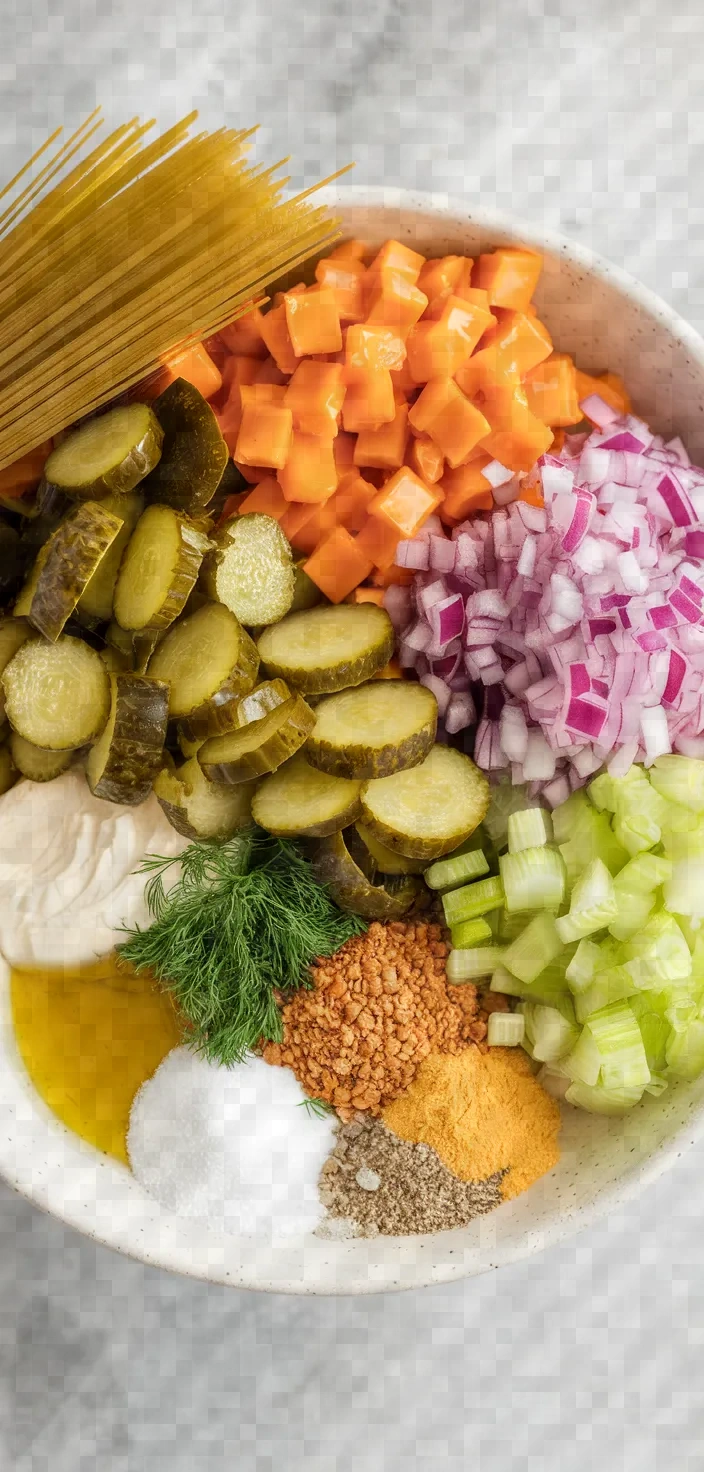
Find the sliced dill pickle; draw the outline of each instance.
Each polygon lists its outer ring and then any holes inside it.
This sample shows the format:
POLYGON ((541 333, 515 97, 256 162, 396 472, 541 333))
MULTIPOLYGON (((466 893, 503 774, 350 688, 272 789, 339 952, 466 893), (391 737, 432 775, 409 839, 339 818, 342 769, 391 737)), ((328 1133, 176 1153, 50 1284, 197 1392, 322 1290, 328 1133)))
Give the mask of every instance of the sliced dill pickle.
POLYGON ((144 499, 140 492, 136 491, 104 498, 98 504, 121 519, 122 524, 120 530, 87 584, 78 602, 76 611, 78 618, 88 626, 92 626, 109 621, 112 617, 113 596, 123 554, 138 521, 144 509, 144 499))
POLYGON ((169 822, 180 834, 191 840, 226 840, 237 831, 251 823, 252 796, 257 783, 244 783, 233 786, 207 780, 195 756, 178 768, 163 767, 155 780, 154 791, 169 822))
POLYGON ((252 817, 263 828, 279 837, 322 837, 347 826, 354 821, 360 810, 360 783, 329 775, 311 767, 304 752, 300 751, 287 762, 262 781, 252 803, 252 817))
POLYGON ((229 733, 209 740, 199 750, 198 759, 208 779, 229 783, 240 783, 273 772, 298 751, 304 744, 314 724, 314 714, 300 695, 296 695, 271 711, 264 717, 229 733))
POLYGON ((314 872, 319 882, 327 886, 334 900, 341 909, 355 913, 365 918, 390 921, 399 919, 413 910, 424 908, 429 902, 428 892, 419 877, 408 875, 391 880, 389 887, 372 883, 355 861, 348 849, 345 832, 339 831, 321 839, 315 850, 312 861, 314 872))
POLYGON ((126 631, 113 619, 108 626, 104 636, 108 646, 128 661, 119 668, 142 674, 146 672, 147 666, 152 655, 164 637, 161 631, 126 631))
MULTIPOLYGON (((422 874, 427 866, 424 859, 414 859, 394 852, 378 841, 362 823, 358 821, 356 825, 356 832, 367 853, 366 863, 358 860, 365 872, 369 872, 368 865, 372 872, 368 876, 373 878, 376 872, 385 875, 422 874)), ((351 835, 347 836, 348 847, 351 841, 351 835)))
POLYGON ((385 846, 406 856, 430 861, 452 851, 470 835, 483 820, 489 806, 489 788, 487 780, 470 758, 450 747, 436 744, 422 764, 387 777, 370 781, 362 788, 362 821, 366 829, 385 846))
POLYGON ((5 668, 2 676, 7 716, 13 729, 34 745, 52 751, 74 750, 95 740, 104 727, 110 709, 110 678, 100 655, 82 640, 63 634, 55 644, 34 638, 24 643, 5 668))
POLYGON ((197 579, 203 558, 210 545, 208 538, 187 519, 167 505, 149 505, 138 521, 123 556, 114 592, 114 618, 124 630, 157 632, 168 628, 181 613, 197 579))
POLYGON ((324 601, 322 592, 304 570, 304 563, 307 559, 303 558, 294 562, 294 589, 290 612, 303 611, 318 605, 324 601))
POLYGON ((274 518, 258 513, 252 513, 230 518, 213 537, 214 547, 204 561, 201 582, 207 593, 230 609, 244 625, 249 627, 268 625, 278 621, 290 610, 294 592, 295 578, 290 544, 274 518))
POLYGON ((305 694, 326 694, 362 684, 388 663, 394 649, 394 633, 390 618, 384 610, 371 603, 324 605, 289 615, 263 632, 258 639, 259 654, 268 676, 279 676, 305 694))
POLYGON ((419 765, 427 756, 435 741, 438 712, 436 697, 424 685, 402 681, 373 681, 326 697, 316 708, 316 725, 309 741, 308 753, 311 763, 326 772, 343 777, 362 779, 380 778, 419 765))
POLYGON ((236 726, 244 726, 253 721, 262 719, 267 713, 291 698, 292 692, 283 680, 277 679, 270 681, 264 681, 257 685, 246 695, 242 697, 238 703, 236 713, 237 717, 236 726))
POLYGON ((179 377, 154 401, 152 407, 164 434, 161 458, 143 488, 148 499, 195 515, 212 500, 221 482, 229 460, 229 452, 212 409, 194 385, 179 377))
POLYGON ((16 783, 19 778, 20 774, 13 761, 9 745, 3 745, 0 749, 0 796, 9 790, 16 783))
POLYGON ((116 673, 131 672, 135 666, 131 650, 128 652, 116 647, 112 644, 107 644, 104 648, 98 651, 101 659, 109 673, 116 673))
POLYGON ((189 759, 197 754, 198 751, 205 742, 201 739, 193 739, 188 736, 185 723, 178 723, 177 730, 177 742, 179 750, 184 758, 189 759))
POLYGON ((26 616, 34 627, 48 639, 56 641, 74 610, 82 594, 122 527, 120 518, 96 502, 85 501, 71 510, 39 551, 36 561, 14 607, 15 616, 26 616))
POLYGON ((190 739, 205 739, 238 725, 237 711, 240 698, 252 688, 258 671, 259 661, 256 647, 235 616, 221 604, 208 603, 188 617, 182 619, 162 640, 149 663, 148 673, 156 678, 166 680, 170 687, 169 711, 171 717, 182 721, 190 739))
MULTIPOLYGON (((0 620, 0 677, 8 664, 23 644, 29 639, 38 637, 37 633, 26 620, 8 616, 0 620)), ((0 683, 0 724, 5 718, 5 702, 4 689, 0 683)))
POLYGON ((115 408, 92 419, 68 435, 49 455, 44 468, 44 478, 47 484, 79 499, 96 500, 113 493, 124 494, 134 489, 156 466, 160 459, 164 434, 158 418, 151 407, 142 403, 134 403, 126 406, 115 408))
POLYGON ((163 682, 135 673, 114 673, 110 675, 111 707, 105 728, 89 753, 86 765, 87 781, 94 795, 105 800, 126 805, 136 805, 146 800, 161 766, 168 716, 168 686, 163 682))
POLYGON ((62 751, 54 751, 37 747, 16 732, 12 731, 9 746, 13 763, 19 773, 29 780, 39 783, 53 780, 66 771, 73 761, 76 754, 74 750, 62 751))

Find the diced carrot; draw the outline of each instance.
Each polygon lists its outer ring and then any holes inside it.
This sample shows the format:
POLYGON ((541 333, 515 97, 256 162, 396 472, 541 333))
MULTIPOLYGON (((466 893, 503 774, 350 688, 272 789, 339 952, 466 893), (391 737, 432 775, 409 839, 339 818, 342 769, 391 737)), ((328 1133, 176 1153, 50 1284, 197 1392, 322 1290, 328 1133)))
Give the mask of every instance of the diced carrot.
POLYGON ((343 525, 351 532, 359 532, 366 521, 369 506, 377 493, 377 487, 359 474, 355 469, 341 479, 330 504, 334 509, 338 522, 343 525))
POLYGON ((503 465, 514 470, 529 470, 540 454, 545 453, 552 443, 552 431, 533 415, 528 408, 522 391, 499 386, 487 390, 481 397, 481 408, 491 427, 490 431, 482 441, 482 447, 503 465))
POLYGON ((262 481, 248 494, 240 502, 237 510, 241 513, 260 513, 280 521, 289 509, 289 505, 275 476, 268 475, 266 479, 262 481))
POLYGON ((278 386, 287 384, 287 376, 280 370, 273 357, 269 356, 262 361, 254 378, 253 382, 264 384, 272 384, 278 386))
POLYGON ((393 327, 400 337, 405 341, 411 329, 420 318, 429 303, 427 297, 404 276, 398 272, 387 268, 382 270, 372 279, 370 293, 367 305, 367 321, 393 327))
POLYGON ((621 412, 625 414, 630 413, 632 406, 630 396, 623 380, 618 374, 608 371, 598 377, 601 385, 601 392, 603 397, 605 388, 609 389, 613 396, 614 405, 619 400, 621 405, 621 412))
POLYGON ((417 390, 418 386, 412 376, 406 359, 400 369, 396 370, 391 370, 391 374, 394 392, 398 392, 407 398, 411 397, 417 390))
MULTIPOLYGON (((263 466, 279 470, 285 465, 291 447, 292 433, 292 415, 290 410, 281 404, 261 402, 249 403, 243 402, 242 419, 236 447, 236 460, 244 465, 263 466)), ((253 388, 244 388, 243 394, 253 393, 253 388)), ((275 387, 260 385, 260 390, 266 387, 275 387)))
POLYGON ((468 398, 473 399, 475 395, 488 389, 499 383, 504 385, 517 387, 520 382, 518 374, 499 363, 496 353, 490 346, 476 350, 455 373, 455 381, 468 398))
POLYGON ((202 344, 198 344, 188 350, 170 355, 162 360, 162 366, 140 387, 140 398, 152 400, 162 393, 172 382, 181 377, 194 385, 206 400, 213 398, 221 389, 223 381, 221 373, 218 367, 202 344))
POLYGON ((311 556, 322 541, 326 539, 338 524, 334 506, 334 496, 325 503, 320 503, 310 508, 312 512, 311 516, 302 523, 294 537, 289 537, 296 549, 307 556, 311 556))
POLYGON ((294 501, 314 504, 328 500, 337 488, 338 476, 334 461, 331 441, 295 430, 285 463, 279 470, 278 479, 287 501, 294 501))
MULTIPOLYGON (((232 394, 233 389, 238 388, 242 385, 249 385, 255 382, 258 370, 263 366, 263 360, 252 356, 238 355, 229 355, 223 366, 222 372, 223 388, 227 396, 225 402, 232 394)), ((239 393, 236 398, 241 410, 241 403, 239 393)))
POLYGON ((524 377, 523 385, 529 408, 542 422, 552 427, 575 425, 579 421, 580 413, 576 385, 576 373, 573 361, 568 355, 554 354, 548 359, 534 368, 524 377))
POLYGON ((397 405, 394 420, 375 428, 360 429, 354 454, 354 464, 361 467, 367 466, 391 471, 400 468, 404 462, 408 432, 408 406, 405 402, 397 405))
POLYGON ((284 302, 288 331, 296 358, 314 354, 336 353, 342 349, 342 338, 339 312, 334 293, 329 287, 315 286, 298 295, 285 294, 284 302))
POLYGON ((524 248, 501 247, 488 254, 480 255, 475 265, 474 284, 488 291, 491 305, 509 308, 524 312, 531 300, 542 269, 542 257, 537 253, 524 248))
POLYGON ((417 383, 425 383, 434 378, 452 378, 477 345, 491 319, 489 310, 464 301, 452 294, 444 303, 440 316, 435 320, 421 321, 409 333, 407 345, 410 372, 417 383))
MULTIPOLYGON (((311 521, 315 513, 319 508, 311 504, 289 503, 288 509, 280 521, 280 525, 291 544, 298 546, 298 538, 306 524, 311 521)), ((314 540, 311 545, 311 551, 315 544, 314 540)))
MULTIPOLYGON (((344 601, 358 604, 363 603, 374 603, 376 606, 383 607, 384 589, 364 585, 356 588, 347 597, 344 601)), ((381 676, 384 671, 380 671, 377 675, 381 676)), ((389 664, 384 669, 389 669, 389 664)))
POLYGON ((566 436, 566 432, 564 428, 556 428, 554 431, 554 436, 551 448, 551 454, 559 455, 564 445, 566 436))
POLYGON ((425 264, 425 257, 421 254, 412 250, 397 240, 390 239, 386 241, 368 267, 368 276, 379 275, 383 272, 389 270, 397 273, 406 279, 413 287, 416 283, 420 273, 425 264))
POLYGON ((393 565, 399 540, 403 534, 385 520, 370 513, 357 537, 357 546, 371 561, 375 568, 384 571, 393 565))
POLYGON ((52 449, 53 441, 50 439, 45 441, 16 461, 0 471, 0 497, 7 499, 17 499, 35 488, 41 479, 45 463, 52 449))
POLYGON ((220 329, 219 335, 230 352, 234 354, 262 358, 266 357, 268 350, 262 331, 264 316, 259 308, 255 307, 229 325, 220 329))
POLYGON ((409 468, 404 466, 388 479, 377 496, 371 504, 370 513, 394 528, 399 538, 412 538, 443 499, 443 491, 438 487, 427 487, 409 468))
MULTIPOLYGON (((593 377, 576 368, 576 383, 577 395, 579 403, 593 394, 597 394, 611 407, 618 413, 622 414, 630 412, 631 402, 626 389, 618 375, 608 373, 598 377, 593 377)), ((581 409, 576 422, 582 417, 581 409)))
POLYGON ((388 369, 380 368, 375 370, 367 369, 363 378, 361 370, 355 370, 355 380, 347 389, 342 410, 342 418, 344 429, 349 432, 357 432, 369 427, 375 427, 393 420, 396 412, 393 383, 388 369))
POLYGON ((491 486, 482 473, 482 469, 490 460, 485 454, 482 459, 446 472, 440 483, 445 495, 439 514, 443 520, 450 520, 458 522, 481 510, 491 510, 493 506, 493 499, 491 486))
POLYGON ((418 287, 428 297, 429 309, 440 299, 444 300, 455 291, 456 287, 463 281, 467 265, 472 265, 464 256, 446 256, 426 260, 421 270, 416 283, 418 287))
POLYGON ((356 437, 341 430, 336 437, 333 444, 333 454, 338 475, 342 476, 345 472, 354 468, 354 451, 356 443, 356 437))
POLYGON ((490 346, 504 370, 513 371, 521 377, 549 357, 553 350, 553 344, 547 330, 538 318, 522 312, 503 311, 498 314, 498 325, 490 346))
POLYGON ((350 258, 358 261, 362 261, 367 251, 366 243, 358 239, 350 239, 341 243, 328 253, 327 259, 331 260, 346 259, 350 258))
POLYGON ((203 340, 203 346, 222 374, 224 364, 232 355, 218 332, 203 340))
POLYGON ((285 305, 271 308, 262 318, 261 331, 265 345, 281 372, 287 375, 294 373, 298 360, 293 348, 288 328, 285 305))
POLYGON ((372 572, 373 564, 358 545, 357 541, 343 526, 337 526, 317 548, 304 564, 304 571, 332 603, 339 603, 372 572))
POLYGON ((484 415, 461 391, 451 377, 428 383, 410 412, 409 419, 414 428, 429 435, 451 467, 459 466, 489 432, 491 426, 484 415))
POLYGON ((345 395, 345 387, 342 381, 343 370, 341 365, 316 362, 309 358, 299 362, 287 388, 285 401, 293 414, 294 427, 304 433, 328 439, 334 438, 338 431, 338 419, 345 395))
POLYGON ((429 435, 421 434, 412 438, 408 455, 408 462, 416 474, 427 484, 433 484, 440 480, 443 473, 444 463, 444 457, 429 435))
POLYGON ((272 303, 275 308, 285 305, 285 300, 286 294, 293 296, 300 295, 308 289, 305 282, 300 282, 290 287, 285 291, 277 291, 272 298, 272 303))
POLYGON ((545 503, 540 484, 537 478, 523 483, 519 499, 525 503, 539 509, 543 509, 545 503))
POLYGON ((267 382, 256 381, 251 384, 241 384, 240 395, 243 407, 267 404, 281 406, 285 406, 286 386, 267 382))
POLYGON ((387 568, 375 568, 371 578, 373 585, 384 590, 391 585, 412 586, 415 576, 414 572, 391 563, 387 568))
POLYGON ((333 260, 329 257, 318 262, 315 273, 316 279, 319 284, 330 289, 334 294, 339 316, 341 322, 361 322, 365 314, 365 294, 363 284, 365 269, 362 263, 349 258, 333 260))
POLYGON ((233 515, 239 514, 240 506, 247 497, 247 493, 238 492, 233 494, 226 498, 216 525, 218 529, 225 524, 233 515))
POLYGON ((352 384, 358 371, 362 378, 369 370, 386 369, 395 371, 401 369, 406 359, 406 345, 395 329, 379 324, 364 323, 351 326, 347 331, 345 345, 345 381, 352 384))
MULTIPOLYGON (((388 664, 374 674, 371 678, 380 680, 399 679, 404 679, 403 672, 400 665, 396 659, 392 659, 388 664)), ((367 589, 357 590, 367 593, 381 594, 381 607, 383 603, 384 588, 365 588, 367 589)), ((358 601, 376 601, 369 598, 358 601)))
POLYGON ((243 462, 239 462, 233 457, 233 462, 242 477, 249 485, 256 486, 271 476, 271 467, 265 466, 249 466, 243 462))

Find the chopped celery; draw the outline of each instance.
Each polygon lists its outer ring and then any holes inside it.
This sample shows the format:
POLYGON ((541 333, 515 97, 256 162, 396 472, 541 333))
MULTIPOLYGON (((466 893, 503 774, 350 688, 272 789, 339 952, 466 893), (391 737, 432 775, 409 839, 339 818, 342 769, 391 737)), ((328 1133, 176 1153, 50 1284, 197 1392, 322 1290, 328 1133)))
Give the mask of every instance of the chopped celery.
POLYGON ((490 1046, 517 1046, 523 1043, 525 1032, 525 1018, 519 1013, 494 1012, 489 1015, 488 1024, 487 1041, 490 1046))
POLYGON ((490 877, 449 892, 443 895, 442 900, 446 925, 451 927, 465 920, 475 919, 504 904, 504 893, 501 880, 497 877, 490 877))
POLYGON ((492 936, 492 930, 490 925, 482 918, 462 922, 452 927, 451 934, 452 946, 456 948, 469 948, 491 940, 492 936))
POLYGON ((637 1104, 642 1097, 643 1090, 638 1088, 618 1090, 611 1090, 602 1086, 590 1087, 583 1083, 575 1081, 570 1086, 565 1095, 566 1102, 585 1111, 606 1116, 619 1116, 625 1114, 637 1104))
POLYGON ((471 880, 477 879, 489 873, 489 865, 482 849, 474 849, 459 855, 436 862, 425 871, 424 879, 429 888, 436 890, 448 890, 456 888, 471 880))
POLYGON ((582 823, 589 821, 589 813, 593 811, 584 789, 577 789, 568 799, 553 810, 552 817, 554 840, 558 845, 567 842, 574 832, 582 823))
POLYGON ((597 973, 594 980, 586 990, 576 995, 574 999, 575 1010, 578 1021, 584 1023, 596 1012, 602 1011, 605 1007, 629 997, 634 991, 633 981, 625 967, 615 966, 607 970, 597 973))
MULTIPOLYGON (((499 912, 495 912, 498 924, 497 935, 502 944, 508 944, 515 940, 523 931, 532 915, 521 912, 511 915, 505 908, 499 912)), ((542 909, 539 913, 545 913, 542 909)))
POLYGON ((658 757, 649 771, 650 782, 655 789, 666 801, 679 804, 694 812, 704 814, 704 760, 672 754, 658 757))
POLYGON ((626 1000, 612 1003, 589 1018, 589 1029, 602 1058, 601 1079, 605 1089, 644 1089, 650 1078, 650 1072, 638 1022, 626 1000))
POLYGON ((568 882, 571 886, 587 866, 596 858, 600 858, 611 873, 616 874, 626 862, 628 855, 613 833, 609 819, 605 813, 600 813, 588 804, 569 837, 560 844, 560 851, 567 867, 568 882))
POLYGON ((672 1033, 667 1049, 666 1056, 668 1070, 676 1076, 690 1081, 696 1079, 704 1070, 704 1020, 695 1019, 685 1031, 672 1033))
POLYGON ((544 912, 534 917, 505 951, 502 963, 521 980, 530 985, 559 954, 563 948, 563 944, 557 933, 555 922, 551 914, 544 912))
POLYGON ((564 979, 564 971, 561 975, 553 966, 549 966, 533 984, 525 987, 524 998, 536 1001, 554 1008, 570 1018, 574 1016, 574 1003, 570 992, 564 979))
POLYGON ((591 1032, 588 1026, 584 1026, 575 1046, 568 1056, 562 1060, 562 1068, 572 1081, 578 1081, 591 1086, 595 1086, 599 1079, 602 1063, 602 1056, 591 1032))
POLYGON ((613 829, 614 835, 632 857, 653 847, 660 842, 663 828, 667 824, 668 806, 651 785, 642 769, 633 766, 624 778, 613 779, 615 806, 613 829))
POLYGON ((675 982, 687 980, 692 973, 692 959, 685 939, 673 916, 664 910, 650 919, 640 932, 626 943, 624 948, 625 964, 636 988, 655 988, 675 982))
POLYGON ((532 1056, 539 1062, 554 1062, 565 1057, 574 1047, 578 1038, 578 1031, 574 1023, 555 1008, 537 1003, 526 1001, 521 1004, 520 1010, 526 1018, 526 1030, 532 1049, 532 1056))
POLYGON ((513 913, 544 909, 559 908, 564 899, 566 875, 563 862, 558 852, 548 847, 535 847, 516 854, 505 854, 500 858, 499 865, 507 909, 513 913))
POLYGON ((602 957, 600 947, 590 940, 581 939, 573 956, 566 970, 566 978, 573 993, 578 994, 586 991, 593 981, 597 971, 602 963, 602 957))
POLYGON ((614 788, 612 779, 606 771, 593 779, 588 788, 588 795, 595 807, 600 810, 605 810, 609 812, 614 812, 615 806, 614 788))
POLYGON ((704 852, 704 819, 699 815, 671 804, 668 810, 667 819, 663 826, 662 835, 663 846, 666 857, 674 863, 680 860, 687 860, 691 857, 700 857, 704 852))
POLYGON ((693 855, 677 860, 672 864, 672 875, 664 889, 664 900, 667 908, 695 920, 701 920, 704 916, 704 855, 693 855))
POLYGON ((615 836, 631 856, 647 851, 661 842, 662 829, 648 813, 628 813, 616 816, 613 829, 615 836))
POLYGON ((671 861, 648 852, 636 856, 629 861, 616 877, 614 882, 617 890, 622 889, 629 893, 649 893, 669 881, 672 875, 672 866, 671 861))
POLYGON ((608 927, 610 934, 619 941, 626 941, 638 932, 646 923, 655 905, 655 897, 653 893, 645 893, 641 891, 630 892, 620 887, 615 889, 617 900, 617 915, 608 927))
POLYGON ((655 1097, 657 1097, 668 1089, 668 1082, 666 1078, 656 1073, 651 1072, 650 1082, 645 1086, 645 1092, 655 1097))
POLYGON ((508 817, 508 853, 516 853, 529 848, 539 847, 551 841, 553 836, 552 820, 549 812, 539 807, 534 807, 513 813, 508 817))
POLYGON ((446 969, 448 982, 455 985, 491 975, 501 962, 503 953, 499 948, 486 947, 452 950, 447 959, 446 969))
POLYGON ((629 1003, 639 1025, 649 1067, 652 1073, 659 1073, 664 1069, 666 1062, 666 1049, 670 1033, 670 1027, 666 1019, 657 1012, 649 1009, 649 993, 641 993, 633 996, 629 1003))
POLYGON ((564 943, 581 939, 607 926, 616 918, 618 911, 614 882, 606 866, 600 858, 594 858, 576 882, 572 892, 569 914, 556 921, 557 933, 564 943))
POLYGON ((498 851, 506 847, 508 832, 508 819, 510 814, 522 810, 531 805, 525 787, 521 785, 513 786, 510 780, 503 780, 491 787, 491 800, 489 810, 483 821, 483 826, 498 851))
POLYGON ((493 973, 490 987, 491 991, 522 998, 527 996, 529 989, 507 970, 501 963, 493 973))

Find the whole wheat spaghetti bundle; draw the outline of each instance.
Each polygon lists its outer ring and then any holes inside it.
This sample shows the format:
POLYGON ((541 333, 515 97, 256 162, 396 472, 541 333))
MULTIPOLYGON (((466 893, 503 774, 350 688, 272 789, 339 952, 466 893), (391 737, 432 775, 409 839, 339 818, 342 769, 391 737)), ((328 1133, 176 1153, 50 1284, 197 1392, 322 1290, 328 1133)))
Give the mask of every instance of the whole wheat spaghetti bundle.
POLYGON ((312 190, 286 201, 281 198, 286 180, 273 178, 280 165, 253 168, 245 160, 251 130, 192 133, 195 112, 151 143, 144 140, 153 123, 128 122, 79 157, 102 123, 96 112, 52 154, 59 129, 0 193, 0 272, 0 469, 155 371, 166 354, 216 331, 261 297, 266 285, 327 245, 337 234, 336 221, 307 201, 312 190))

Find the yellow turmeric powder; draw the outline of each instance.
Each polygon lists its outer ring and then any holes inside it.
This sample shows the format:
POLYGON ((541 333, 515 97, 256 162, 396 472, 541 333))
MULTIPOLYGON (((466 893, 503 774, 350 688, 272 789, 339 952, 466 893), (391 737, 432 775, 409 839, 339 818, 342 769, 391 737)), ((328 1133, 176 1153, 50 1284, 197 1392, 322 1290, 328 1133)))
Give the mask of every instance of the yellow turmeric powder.
POLYGON ((431 1055, 423 1062, 410 1088, 384 1108, 382 1118, 387 1127, 403 1140, 430 1145, 456 1177, 463 1181, 480 1181, 506 1170, 501 1189, 504 1200, 517 1196, 555 1165, 559 1158, 557 1139, 560 1123, 559 1108, 534 1077, 528 1057, 520 1048, 492 1048, 486 1054, 471 1046, 456 1055, 431 1055))

